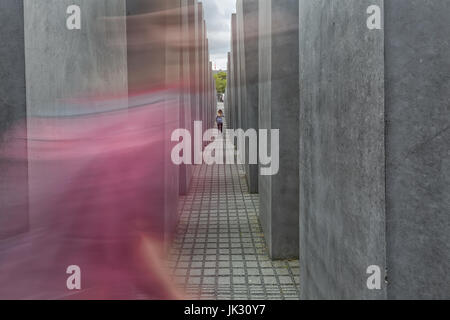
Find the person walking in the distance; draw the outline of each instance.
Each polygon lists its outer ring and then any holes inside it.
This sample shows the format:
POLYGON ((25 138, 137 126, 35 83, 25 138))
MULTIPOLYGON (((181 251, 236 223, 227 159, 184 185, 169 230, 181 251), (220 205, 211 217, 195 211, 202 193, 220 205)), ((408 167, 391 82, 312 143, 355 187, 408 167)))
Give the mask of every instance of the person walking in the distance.
POLYGON ((223 112, 224 111, 220 110, 219 109, 218 114, 216 118, 216 121, 218 129, 222 134, 223 130, 223 112))

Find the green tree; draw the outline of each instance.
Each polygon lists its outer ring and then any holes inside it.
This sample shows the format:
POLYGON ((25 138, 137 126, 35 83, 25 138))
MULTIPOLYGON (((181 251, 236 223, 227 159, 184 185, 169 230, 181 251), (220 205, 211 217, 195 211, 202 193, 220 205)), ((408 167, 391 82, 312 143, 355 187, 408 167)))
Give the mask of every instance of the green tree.
POLYGON ((214 75, 214 76, 216 83, 216 87, 217 93, 221 94, 225 93, 225 89, 227 84, 227 73, 222 71, 221 71, 214 75))

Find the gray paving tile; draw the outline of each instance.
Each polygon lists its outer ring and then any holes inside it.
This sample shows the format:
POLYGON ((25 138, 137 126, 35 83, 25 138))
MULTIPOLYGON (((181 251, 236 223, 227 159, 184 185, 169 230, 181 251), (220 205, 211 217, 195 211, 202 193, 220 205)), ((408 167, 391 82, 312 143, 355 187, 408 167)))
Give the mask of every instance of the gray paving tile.
POLYGON ((287 261, 271 261, 268 256, 263 233, 258 220, 259 208, 259 196, 248 193, 243 167, 238 165, 209 165, 194 166, 192 188, 188 195, 180 197, 180 219, 167 262, 167 267, 172 270, 174 284, 185 291, 186 296, 195 299, 276 299, 299 299, 299 260, 287 261))

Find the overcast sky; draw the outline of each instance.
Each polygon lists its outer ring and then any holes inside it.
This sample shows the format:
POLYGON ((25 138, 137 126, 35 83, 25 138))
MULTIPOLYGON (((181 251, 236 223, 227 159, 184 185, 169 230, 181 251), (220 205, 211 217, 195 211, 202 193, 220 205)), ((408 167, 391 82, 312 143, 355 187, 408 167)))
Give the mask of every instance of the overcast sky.
POLYGON ((213 68, 225 70, 227 65, 227 53, 230 49, 231 16, 231 14, 235 12, 235 8, 236 0, 202 0, 204 7, 205 17, 206 21, 210 54, 210 58, 212 62, 213 68))

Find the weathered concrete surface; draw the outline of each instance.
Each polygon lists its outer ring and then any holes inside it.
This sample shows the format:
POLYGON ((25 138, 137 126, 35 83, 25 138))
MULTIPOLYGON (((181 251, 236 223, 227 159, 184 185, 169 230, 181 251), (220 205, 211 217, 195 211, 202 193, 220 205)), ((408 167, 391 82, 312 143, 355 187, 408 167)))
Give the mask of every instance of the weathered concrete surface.
MULTIPOLYGON (((180 128, 186 129, 190 132, 193 132, 193 124, 191 111, 193 107, 192 102, 192 97, 195 93, 192 86, 191 82, 195 81, 192 77, 190 64, 191 56, 195 54, 190 45, 195 36, 194 31, 195 33, 193 22, 195 17, 194 14, 194 0, 181 0, 181 39, 184 45, 182 46, 180 60, 180 78, 182 82, 180 105, 180 128)), ((180 187, 180 195, 184 195, 188 192, 192 176, 192 166, 188 164, 181 164, 180 167, 179 179, 180 187)))
POLYGON ((198 58, 199 74, 199 86, 198 90, 199 90, 198 120, 202 122, 202 131, 205 131, 204 113, 205 105, 205 61, 205 33, 204 16, 204 12, 203 5, 200 1, 198 4, 198 15, 199 33, 198 46, 199 54, 198 58))
POLYGON ((236 129, 240 128, 239 123, 238 97, 238 58, 237 35, 237 23, 236 14, 232 14, 231 21, 231 64, 232 68, 231 73, 231 86, 232 92, 231 97, 232 95, 231 107, 233 111, 232 128, 236 129))
POLYGON ((450 221, 449 217, 450 199, 450 108, 450 43, 449 2, 444 0, 412 1, 385 1, 385 55, 386 147, 386 210, 388 293, 388 299, 450 299, 450 221))
MULTIPOLYGON (((104 0, 91 3, 85 0, 69 1, 49 0, 40 2, 29 0, 24 0, 27 83, 34 84, 27 87, 27 95, 29 102, 28 111, 30 116, 43 115, 61 116, 87 113, 87 111, 74 108, 72 99, 83 97, 96 97, 114 92, 122 94, 127 86, 126 67, 126 49, 123 43, 114 47, 113 41, 125 41, 125 23, 123 16, 125 5, 124 0, 118 0, 108 1, 107 7, 104 0), (76 4, 81 7, 82 30, 66 30, 66 23, 67 15, 66 10, 70 4, 76 4), (112 26, 116 26, 118 30, 111 30, 112 26)), ((120 109, 126 106, 126 99, 115 99, 116 105, 96 103, 90 105, 89 112, 99 112, 116 108, 120 109)))
MULTIPOLYGON (((246 96, 245 63, 244 35, 243 24, 243 8, 241 0, 237 0, 236 5, 236 36, 237 58, 237 73, 236 78, 237 110, 238 122, 237 127, 242 129, 245 128, 246 124, 245 114, 244 110, 246 109, 246 96)), ((243 155, 238 155, 241 157, 245 157, 245 152, 243 155)))
MULTIPOLYGON (((171 157, 171 152, 173 145, 170 138, 173 131, 180 128, 180 121, 179 114, 181 90, 180 83, 180 63, 179 59, 181 50, 178 44, 174 42, 169 33, 170 27, 180 28, 180 0, 165 0, 164 4, 167 11, 176 13, 172 15, 168 15, 166 22, 166 42, 165 63, 166 86, 169 88, 165 104, 165 115, 164 124, 165 128, 164 145, 164 165, 165 175, 164 180, 166 188, 165 189, 165 243, 168 247, 178 222, 178 206, 179 184, 179 168, 173 164, 171 157), (169 89, 175 86, 176 90, 169 89)), ((179 36, 178 32, 175 37, 179 36)))
POLYGON ((259 54, 259 129, 280 129, 279 152, 279 172, 274 176, 259 176, 259 188, 261 203, 260 218, 263 228, 270 255, 272 259, 298 257, 298 218, 298 191, 299 187, 298 174, 298 150, 299 136, 298 127, 299 99, 298 56, 299 52, 298 15, 298 0, 278 0, 268 1, 259 1, 259 31, 260 35, 259 54))
POLYGON ((227 83, 225 91, 224 107, 225 111, 225 115, 227 119, 227 124, 230 129, 232 125, 233 111, 231 107, 231 99, 232 101, 231 93, 232 95, 231 84, 232 71, 231 68, 231 54, 229 51, 227 54, 227 83))
POLYGON ((228 128, 231 128, 232 126, 233 111, 231 107, 231 102, 232 98, 231 96, 232 92, 231 85, 232 70, 231 65, 231 54, 229 51, 227 54, 227 83, 225 91, 224 107, 225 111, 225 115, 227 119, 227 124, 228 128))
MULTIPOLYGON (((29 166, 30 220, 30 228, 36 227, 45 220, 42 215, 50 216, 55 212, 43 212, 44 206, 38 202, 48 197, 61 198, 70 185, 56 187, 61 183, 59 179, 72 179, 73 174, 63 162, 55 161, 54 165, 40 160, 46 151, 38 146, 39 142, 60 143, 72 134, 73 127, 61 125, 64 117, 76 117, 115 110, 127 109, 127 78, 125 36, 125 3, 121 0, 108 1, 108 7, 105 1, 64 1, 54 0, 42 1, 24 0, 24 22, 26 65, 26 76, 28 140, 34 142, 35 146, 28 145, 29 166), (66 8, 72 4, 78 4, 81 8, 82 30, 66 30, 66 8), (55 189, 46 191, 42 184, 45 181, 55 189), (116 41, 122 45, 112 46, 116 41), (114 31, 109 29, 114 25, 114 31)), ((57 206, 55 202, 50 202, 45 205, 56 210, 57 206)), ((99 127, 107 124, 98 119, 99 127)), ((81 118, 76 118, 73 123, 77 123, 81 118)))
POLYGON ((366 269, 371 265, 385 266, 384 213, 384 161, 383 72, 383 33, 367 30, 365 11, 370 4, 383 4, 379 1, 311 1, 301 0, 300 6, 300 213, 301 296, 305 299, 355 299, 384 298, 385 290, 368 291, 366 269))
POLYGON ((215 110, 213 109, 214 105, 214 103, 213 99, 215 95, 214 82, 212 67, 212 63, 210 60, 208 63, 208 79, 208 106, 207 110, 208 114, 207 113, 208 124, 208 128, 211 128, 215 126, 215 110))
MULTIPOLYGON (((259 79, 258 26, 259 22, 258 17, 258 1, 254 0, 238 0, 237 5, 238 38, 239 48, 241 84, 240 89, 241 93, 240 100, 241 112, 243 121, 242 125, 242 129, 246 130, 251 129, 258 130, 259 124, 258 117, 259 79)), ((245 168, 246 172, 246 178, 250 193, 258 193, 258 184, 259 166, 254 164, 250 165, 247 160, 245 168)), ((246 159, 249 159, 249 149, 247 145, 245 152, 246 159)))
POLYGON ((192 45, 192 54, 190 57, 190 68, 192 83, 191 87, 194 92, 191 98, 191 106, 192 104, 191 117, 192 121, 198 121, 199 119, 198 112, 199 114, 199 89, 200 85, 199 64, 199 45, 200 30, 198 20, 199 22, 199 13, 198 4, 197 0, 193 0, 194 19, 191 24, 193 29, 192 37, 190 42, 192 45))
MULTIPOLYGON (((209 49, 209 41, 206 37, 205 58, 205 81, 206 91, 205 98, 206 102, 205 109, 205 117, 206 129, 207 129, 211 128, 212 124, 210 113, 211 102, 210 99, 211 89, 210 84, 211 86, 210 79, 210 72, 209 49)), ((206 20, 205 22, 205 36, 206 34, 206 20)))
POLYGON ((447 40, 450 29, 446 19, 450 13, 447 1, 304 1, 300 2, 300 205, 300 225, 301 297, 309 299, 412 299, 449 298, 449 226, 448 211, 449 203, 448 152, 450 47, 447 40), (369 5, 378 4, 384 14, 384 29, 371 31, 366 28, 367 15, 361 15, 369 5), (378 265, 382 271, 387 270, 387 284, 382 280, 382 290, 368 290, 366 268, 371 265, 378 265))
POLYGON ((27 153, 25 120, 26 114, 25 65, 24 32, 24 18, 22 1, 12 0, 6 0, 0 2, 0 29, 2 33, 2 44, 0 48, 0 168, 0 239, 25 231, 28 227, 28 174, 27 153), (15 150, 11 150, 11 145, 15 145, 15 150), (12 151, 19 156, 14 158, 12 151), (16 145, 19 141, 20 146, 16 145))
POLYGON ((209 82, 208 73, 209 63, 208 58, 209 60, 208 47, 208 41, 207 37, 206 24, 205 20, 203 21, 204 29, 204 51, 203 64, 204 68, 203 91, 203 97, 204 101, 203 110, 203 116, 204 130, 206 131, 210 126, 209 124, 210 122, 208 118, 208 109, 209 105, 208 100, 209 89, 208 80, 209 82))

